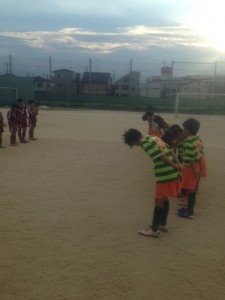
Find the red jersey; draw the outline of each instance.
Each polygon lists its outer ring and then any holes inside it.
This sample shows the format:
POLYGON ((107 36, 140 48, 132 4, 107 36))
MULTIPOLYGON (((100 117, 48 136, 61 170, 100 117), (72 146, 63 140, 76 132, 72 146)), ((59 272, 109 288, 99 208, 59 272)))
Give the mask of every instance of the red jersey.
POLYGON ((29 106, 27 111, 28 111, 29 124, 36 124, 37 120, 37 116, 36 118, 37 112, 37 108, 34 106, 29 106))
POLYGON ((26 107, 24 106, 20 107, 18 107, 17 110, 17 122, 19 126, 23 127, 27 127, 27 116, 26 107))

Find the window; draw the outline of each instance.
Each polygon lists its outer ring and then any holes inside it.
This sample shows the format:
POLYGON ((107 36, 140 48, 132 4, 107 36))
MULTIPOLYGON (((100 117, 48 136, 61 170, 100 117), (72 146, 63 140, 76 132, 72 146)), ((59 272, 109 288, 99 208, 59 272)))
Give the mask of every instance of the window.
POLYGON ((39 88, 43 88, 44 87, 44 83, 40 82, 37 82, 37 87, 39 88))

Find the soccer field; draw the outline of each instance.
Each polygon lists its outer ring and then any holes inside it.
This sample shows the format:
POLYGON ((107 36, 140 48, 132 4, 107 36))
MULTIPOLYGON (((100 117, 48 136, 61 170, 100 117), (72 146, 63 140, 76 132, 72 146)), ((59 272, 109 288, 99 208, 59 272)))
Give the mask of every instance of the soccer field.
MULTIPOLYGON (((147 123, 141 120, 142 112, 126 112, 87 110, 40 110, 36 131, 37 141, 15 147, 9 147, 9 133, 6 127, 3 136, 3 143, 6 148, 0 150, 1 174, 0 189, 1 193, 0 208, 0 300, 147 300, 151 299, 164 300, 195 300, 202 299, 223 300, 225 292, 224 279, 225 261, 224 257, 225 249, 224 229, 225 195, 224 173, 225 157, 225 116, 195 116, 201 123, 200 134, 204 142, 208 167, 208 176, 200 182, 194 220, 178 218, 176 214, 178 207, 176 200, 172 198, 168 222, 169 232, 160 234, 159 240, 138 235, 137 230, 150 222, 154 205, 154 183, 153 162, 138 146, 131 150, 121 141, 124 130, 133 127, 147 134, 147 123)), ((181 115, 177 118, 168 114, 161 114, 169 124, 180 124, 190 116, 181 115)), ((7 109, 0 109, 6 122, 7 109)))

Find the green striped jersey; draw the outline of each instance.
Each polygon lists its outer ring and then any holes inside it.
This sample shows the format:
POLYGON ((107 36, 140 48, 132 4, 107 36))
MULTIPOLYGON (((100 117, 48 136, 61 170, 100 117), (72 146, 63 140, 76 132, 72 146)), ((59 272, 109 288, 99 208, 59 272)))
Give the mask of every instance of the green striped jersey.
POLYGON ((166 182, 175 180, 176 179, 180 176, 178 171, 160 159, 161 156, 165 156, 171 161, 173 161, 172 150, 169 148, 167 146, 161 139, 155 136, 147 136, 142 140, 141 145, 142 149, 150 156, 154 163, 154 171, 157 184, 158 183, 166 182))
POLYGON ((181 146, 182 148, 182 163, 184 167, 190 166, 190 162, 193 161, 195 162, 200 160, 200 159, 204 154, 204 150, 203 143, 200 137, 198 136, 189 136, 183 141, 181 146))

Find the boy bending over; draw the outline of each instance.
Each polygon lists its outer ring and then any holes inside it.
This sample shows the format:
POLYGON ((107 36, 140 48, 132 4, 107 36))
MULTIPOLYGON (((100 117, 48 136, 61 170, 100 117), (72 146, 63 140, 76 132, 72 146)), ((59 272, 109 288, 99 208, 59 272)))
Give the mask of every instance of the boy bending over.
POLYGON ((153 215, 152 224, 146 228, 138 230, 138 233, 143 234, 141 235, 157 238, 159 237, 159 230, 163 231, 167 231, 166 225, 167 223, 167 218, 169 210, 169 202, 168 197, 176 197, 180 190, 180 176, 181 166, 172 149, 168 148, 164 142, 158 137, 154 136, 143 136, 142 133, 135 129, 130 129, 125 132, 123 136, 125 145, 126 144, 131 147, 136 146, 140 146, 151 158, 155 164, 154 168, 154 172, 156 181, 155 194, 155 205, 153 215))

